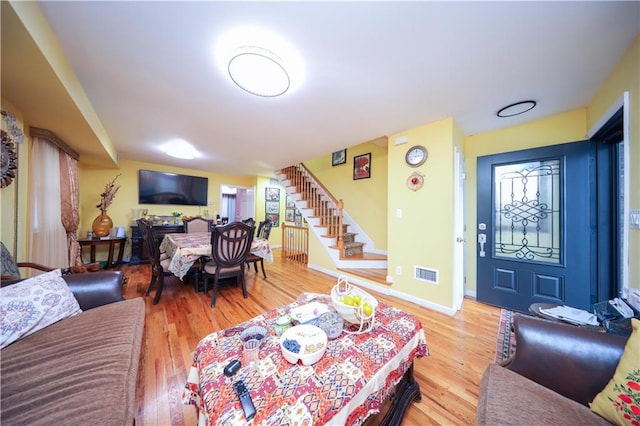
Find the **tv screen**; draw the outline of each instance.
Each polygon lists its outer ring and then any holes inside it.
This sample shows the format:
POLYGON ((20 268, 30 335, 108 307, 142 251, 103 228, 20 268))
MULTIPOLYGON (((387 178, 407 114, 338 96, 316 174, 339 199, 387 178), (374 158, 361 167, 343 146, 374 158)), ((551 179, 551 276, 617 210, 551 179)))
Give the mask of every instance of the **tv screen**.
POLYGON ((139 169, 139 204, 156 204, 207 206, 208 182, 208 178, 145 170, 139 169))

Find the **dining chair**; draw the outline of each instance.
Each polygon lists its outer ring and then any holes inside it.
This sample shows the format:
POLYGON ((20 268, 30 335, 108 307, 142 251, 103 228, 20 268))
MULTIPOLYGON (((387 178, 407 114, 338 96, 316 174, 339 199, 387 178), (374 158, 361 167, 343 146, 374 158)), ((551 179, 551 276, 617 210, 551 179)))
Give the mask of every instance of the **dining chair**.
POLYGON ((247 218, 249 219, 244 219, 242 222, 250 226, 255 226, 255 220, 252 218, 247 218))
POLYGON ((184 232, 186 233, 190 233, 199 232, 197 233, 206 232, 210 232, 212 227, 212 222, 210 219, 206 219, 201 217, 195 217, 183 220, 184 232))
POLYGON ((236 277, 236 282, 241 284, 244 299, 248 298, 248 294, 244 277, 244 269, 247 257, 250 252, 254 231, 255 228, 247 225, 241 222, 233 222, 226 225, 218 226, 214 227, 211 237, 212 251, 212 256, 213 260, 205 263, 204 267, 205 293, 208 294, 209 288, 209 278, 213 278, 213 292, 211 302, 211 307, 215 306, 220 279, 236 277))
POLYGON ((148 296, 157 280, 158 284, 153 302, 154 305, 158 303, 164 286, 164 277, 174 275, 168 270, 171 260, 166 256, 161 256, 160 250, 152 224, 144 219, 137 219, 138 226, 143 230, 143 239, 147 247, 152 274, 150 283, 145 294, 148 296))
POLYGON ((229 222, 229 218, 227 217, 222 217, 221 220, 221 224, 224 225, 228 224, 229 222))
MULTIPOLYGON (((269 220, 265 220, 260 222, 257 230, 256 239, 263 239, 268 240, 272 228, 273 222, 269 220)), ((247 265, 252 264, 254 265, 254 270, 257 275, 258 271, 258 263, 260 263, 261 271, 262 269, 263 279, 267 278, 264 267, 264 259, 261 257, 252 253, 247 256, 247 265)))
MULTIPOLYGON (((211 232, 212 226, 213 228, 212 220, 199 217, 195 217, 183 220, 184 230, 185 233, 202 233, 211 232)), ((196 292, 201 291, 200 286, 200 279, 202 274, 204 263, 210 259, 210 257, 205 257, 207 258, 199 257, 194 263, 189 272, 195 273, 195 288, 196 292)))

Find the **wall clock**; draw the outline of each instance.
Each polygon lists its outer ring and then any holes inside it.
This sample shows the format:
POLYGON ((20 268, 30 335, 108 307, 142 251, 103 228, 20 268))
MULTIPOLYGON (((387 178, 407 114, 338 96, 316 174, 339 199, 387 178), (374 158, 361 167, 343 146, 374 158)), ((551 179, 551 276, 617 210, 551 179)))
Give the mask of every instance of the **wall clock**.
POLYGON ((1 150, 0 173, 0 187, 3 188, 11 184, 11 183, 15 177, 17 168, 17 156, 14 143, 12 141, 10 136, 3 130, 1 132, 1 150))
POLYGON ((407 187, 412 190, 416 191, 423 187, 424 183, 424 177, 423 173, 415 172, 411 174, 407 180, 407 187))
POLYGON ((410 148, 407 152, 405 156, 405 160, 407 164, 411 167, 418 167, 425 163, 428 157, 428 152, 425 146, 417 145, 410 148))

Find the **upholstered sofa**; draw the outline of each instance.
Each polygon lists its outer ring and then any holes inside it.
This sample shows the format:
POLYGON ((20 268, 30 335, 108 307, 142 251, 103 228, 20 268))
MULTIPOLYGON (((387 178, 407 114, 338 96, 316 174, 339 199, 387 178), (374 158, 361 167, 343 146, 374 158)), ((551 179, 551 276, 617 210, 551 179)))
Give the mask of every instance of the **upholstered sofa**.
POLYGON ((632 398, 640 398, 640 356, 638 352, 640 337, 639 322, 634 322, 634 331, 629 339, 557 322, 516 314, 513 321, 516 344, 515 354, 502 364, 491 364, 485 371, 481 381, 476 421, 476 425, 512 425, 535 424, 545 425, 610 424, 612 419, 617 424, 616 416, 640 417, 640 406, 625 403, 619 399, 622 393, 633 393, 632 398), (635 370, 634 379, 629 374, 629 370, 635 370), (613 393, 613 386, 619 386, 613 393))
MULTIPOLYGON (((135 395, 145 318, 145 305, 142 298, 124 300, 122 295, 123 275, 115 270, 101 272, 67 275, 63 277, 82 311, 9 343, 1 351, 1 381, 0 424, 5 425, 133 425, 136 409, 135 395)), ((18 287, 14 282, 2 282, 3 292, 18 287)), ((7 300, 3 300, 3 334, 6 323, 7 300)))

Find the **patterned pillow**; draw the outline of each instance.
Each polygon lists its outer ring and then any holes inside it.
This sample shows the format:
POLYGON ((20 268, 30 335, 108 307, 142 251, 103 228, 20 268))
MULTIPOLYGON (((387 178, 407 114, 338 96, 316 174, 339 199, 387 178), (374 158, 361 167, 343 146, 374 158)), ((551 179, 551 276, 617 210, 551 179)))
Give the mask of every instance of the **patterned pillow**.
POLYGON ((640 425, 640 320, 633 318, 632 323, 633 330, 625 347, 623 355, 620 360, 613 377, 603 391, 596 396, 591 404, 591 410, 613 423, 617 425, 640 425))
POLYGON ((58 321, 82 312, 77 301, 65 281, 61 276, 61 271, 57 269, 0 289, 0 327, 1 331, 0 348, 3 348, 17 340, 44 328, 58 321))

